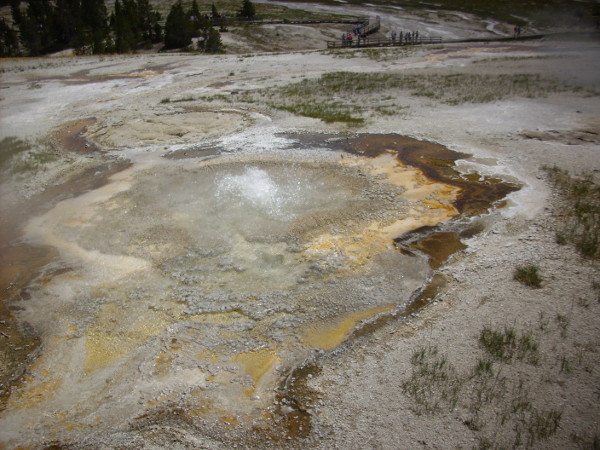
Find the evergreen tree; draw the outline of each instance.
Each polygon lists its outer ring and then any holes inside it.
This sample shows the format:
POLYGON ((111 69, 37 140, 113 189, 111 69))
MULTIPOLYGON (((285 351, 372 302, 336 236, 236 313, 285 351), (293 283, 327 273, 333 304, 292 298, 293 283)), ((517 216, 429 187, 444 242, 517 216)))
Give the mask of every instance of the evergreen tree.
POLYGON ((131 51, 134 47, 136 43, 136 37, 133 30, 137 27, 132 16, 130 2, 127 0, 123 0, 123 5, 119 0, 115 0, 114 11, 111 15, 110 24, 114 37, 114 50, 119 53, 123 53, 131 51))
POLYGON ((68 48, 72 46, 75 38, 78 26, 78 22, 81 15, 80 4, 80 0, 56 0, 55 17, 55 30, 57 42, 61 49, 68 48))
POLYGON ((185 13, 180 0, 178 0, 171 8, 165 24, 165 47, 170 49, 175 48, 184 48, 191 44, 192 27, 189 18, 185 13))
POLYGON ((110 25, 114 38, 114 50, 117 52, 129 52, 141 46, 149 47, 154 43, 162 41, 162 30, 159 23, 160 15, 152 9, 148 0, 115 0, 114 11, 111 15, 110 21, 110 25))
POLYGON ((78 27, 78 31, 76 37, 76 46, 81 48, 90 46, 94 53, 101 53, 106 50, 109 39, 109 31, 106 7, 103 0, 81 0, 81 8, 80 23, 78 27))
POLYGON ((19 43, 16 30, 13 29, 6 24, 4 18, 0 18, 0 57, 19 56, 19 43))
POLYGON ((160 23, 161 18, 160 13, 154 11, 153 16, 153 35, 152 33, 153 38, 152 42, 155 43, 159 42, 163 40, 163 31, 161 26, 160 23))
POLYGON ((190 15, 190 17, 195 17, 200 20, 201 14, 196 0, 193 0, 192 3, 189 13, 190 15))
POLYGON ((36 56, 57 50, 55 27, 55 13, 53 5, 46 0, 29 0, 25 14, 21 16, 19 23, 19 27, 21 34, 21 39, 30 56, 36 56))
POLYGON ((255 17, 256 13, 255 7, 251 0, 243 0, 242 6, 240 12, 239 11, 239 16, 245 18, 252 19, 255 17))
POLYGON ((153 10, 148 0, 137 0, 137 14, 139 18, 139 25, 141 34, 139 38, 146 46, 150 46, 152 43, 156 43, 162 41, 162 33, 159 21, 160 21, 160 14, 153 10))
POLYGON ((212 27, 208 28, 208 35, 205 42, 205 52, 210 53, 218 53, 222 51, 222 45, 220 33, 219 31, 212 27))
POLYGON ((22 20, 22 15, 20 7, 20 0, 10 0, 11 12, 14 24, 18 26, 21 24, 22 20))
MULTIPOLYGON (((22 10, 20 0, 7 0, 10 4, 13 21, 20 33, 20 42, 28 55, 33 56, 49 53, 74 46, 78 52, 89 52, 100 53, 108 50, 122 52, 130 51, 142 45, 148 46, 162 40, 162 28, 160 24, 160 14, 152 9, 149 0, 115 0, 114 10, 109 21, 104 0, 26 0, 22 10)), ((0 26, 0 54, 19 53, 19 41, 14 42, 18 33, 4 22, 0 26)))
POLYGON ((191 7, 188 13, 188 16, 191 22, 192 36, 196 37, 200 35, 200 31, 203 27, 204 21, 198 7, 197 1, 193 0, 191 7))

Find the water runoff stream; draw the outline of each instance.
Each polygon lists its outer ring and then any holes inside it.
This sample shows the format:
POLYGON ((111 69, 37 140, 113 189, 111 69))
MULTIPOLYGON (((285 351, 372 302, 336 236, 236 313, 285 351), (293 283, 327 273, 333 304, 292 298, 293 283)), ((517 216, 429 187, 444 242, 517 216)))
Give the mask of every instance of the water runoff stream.
POLYGON ((51 248, 56 256, 42 268, 18 300, 18 319, 33 329, 41 342, 23 377, 13 385, 0 419, 4 442, 9 445, 94 445, 118 440, 134 430, 150 433, 155 424, 189 430, 221 440, 261 436, 273 440, 299 438, 310 432, 310 415, 301 408, 302 399, 291 396, 290 376, 301 377, 302 368, 318 365, 352 338, 361 327, 383 317, 397 317, 430 281, 433 257, 445 251, 444 238, 428 248, 423 242, 438 232, 457 237, 447 230, 489 211, 515 187, 495 179, 458 173, 454 161, 467 157, 434 144, 394 135, 270 135, 263 138, 258 146, 255 136, 163 150, 131 149, 118 153, 132 162, 101 186, 60 202, 27 223, 24 235, 28 245, 51 248))

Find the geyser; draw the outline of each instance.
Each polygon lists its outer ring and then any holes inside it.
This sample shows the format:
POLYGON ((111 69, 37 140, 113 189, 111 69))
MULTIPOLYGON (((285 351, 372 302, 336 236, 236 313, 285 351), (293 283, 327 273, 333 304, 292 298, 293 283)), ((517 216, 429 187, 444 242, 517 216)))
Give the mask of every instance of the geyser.
POLYGON ((331 152, 295 149, 288 157, 221 156, 208 161, 155 159, 122 172, 104 187, 64 201, 28 225, 28 240, 53 247, 61 257, 46 268, 52 276, 41 277, 28 287, 27 300, 20 303, 20 319, 31 323, 45 342, 27 378, 10 396, 7 410, 0 422, 8 442, 39 442, 38 437, 60 429, 61 442, 91 440, 98 429, 102 433, 152 416, 170 415, 173 409, 184 411, 187 423, 199 428, 233 417, 243 430, 271 428, 277 387, 286 372, 317 354, 337 348, 360 322, 400 309, 425 282, 430 270, 425 256, 408 256, 395 249, 393 238, 405 231, 436 224, 459 214, 453 206, 460 188, 424 177, 422 171, 403 165, 388 152, 374 158, 331 152))
POLYGON ((255 167, 251 167, 244 170, 243 174, 235 175, 229 174, 222 177, 218 182, 217 197, 228 203, 237 200, 240 207, 245 204, 257 209, 266 214, 272 219, 285 220, 291 220, 299 213, 298 209, 308 206, 312 195, 317 194, 316 190, 312 189, 312 185, 302 186, 302 181, 296 177, 276 183, 266 170, 255 167))

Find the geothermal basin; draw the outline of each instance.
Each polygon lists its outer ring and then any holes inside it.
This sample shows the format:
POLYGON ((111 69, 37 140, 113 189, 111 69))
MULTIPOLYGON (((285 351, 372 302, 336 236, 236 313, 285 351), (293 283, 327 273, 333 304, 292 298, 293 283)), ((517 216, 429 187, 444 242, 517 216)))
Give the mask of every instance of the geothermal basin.
POLYGON ((18 319, 31 325, 42 342, 25 376, 13 386, 1 424, 9 443, 99 443, 111 436, 165 421, 209 435, 226 431, 232 436, 261 435, 273 440, 301 437, 310 431, 310 415, 301 408, 301 399, 289 399, 290 377, 339 348, 362 326, 384 316, 393 317, 405 310, 431 279, 431 264, 423 245, 414 244, 409 252, 402 238, 420 230, 444 232, 486 212, 516 187, 495 179, 458 173, 453 163, 464 156, 436 145, 394 135, 353 137, 288 135, 275 137, 272 149, 231 149, 219 141, 210 149, 135 149, 118 153, 133 163, 98 188, 61 201, 26 224, 24 239, 29 245, 51 247, 57 256, 43 268, 18 304, 18 319))

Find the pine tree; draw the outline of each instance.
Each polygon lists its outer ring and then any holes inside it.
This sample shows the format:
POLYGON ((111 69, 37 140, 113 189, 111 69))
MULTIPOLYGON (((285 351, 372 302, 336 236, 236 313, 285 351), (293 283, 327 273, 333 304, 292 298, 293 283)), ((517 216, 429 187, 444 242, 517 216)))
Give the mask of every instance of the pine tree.
POLYGON ((115 0, 114 11, 111 15, 110 23, 114 36, 114 50, 119 53, 129 52, 133 49, 136 43, 136 38, 132 28, 136 25, 132 24, 131 9, 126 0, 121 4, 119 0, 115 0))
POLYGON ((165 28, 165 47, 170 49, 175 48, 184 48, 191 44, 191 24, 189 19, 186 15, 180 0, 172 6, 166 21, 165 28))
POLYGON ((162 29, 159 23, 160 19, 160 14, 153 10, 148 0, 115 0, 114 11, 111 15, 110 21, 110 25, 114 38, 114 46, 113 50, 117 52, 129 52, 142 46, 149 48, 154 43, 162 41, 162 29))
POLYGON ((205 52, 210 53, 218 53, 222 51, 222 45, 220 33, 219 31, 212 27, 208 28, 208 35, 206 39, 205 48, 205 52))
POLYGON ((56 0, 56 14, 55 27, 56 38, 61 49, 68 48, 72 46, 76 35, 79 19, 81 15, 80 4, 80 0, 56 0))
MULTIPOLYGON (((26 6, 22 10, 20 0, 9 0, 14 23, 20 33, 22 47, 28 55, 34 56, 56 51, 74 46, 78 52, 89 52, 100 53, 108 50, 122 52, 128 52, 142 45, 148 46, 162 40, 162 28, 160 24, 160 14, 152 9, 149 0, 115 0, 114 8, 109 21, 104 0, 26 0, 26 6)), ((15 46, 14 39, 18 34, 6 22, 0 25, 0 53, 18 53, 20 49, 18 40, 15 46)))
POLYGON ((163 40, 163 30, 160 24, 161 16, 159 12, 153 12, 152 19, 153 26, 152 24, 153 31, 152 38, 152 42, 155 43, 159 42, 163 40))
POLYGON ((18 26, 21 24, 22 20, 22 13, 20 7, 20 0, 10 0, 11 12, 14 24, 18 26))
POLYGON ((239 11, 239 16, 245 18, 252 19, 255 17, 256 13, 255 7, 251 0, 243 0, 242 6, 240 12, 239 11))
POLYGON ((94 53, 101 53, 106 50, 109 38, 109 31, 106 7, 103 0, 81 0, 81 7, 80 24, 76 38, 77 44, 80 48, 90 46, 94 53))
POLYGON ((198 7, 197 1, 193 0, 191 7, 188 13, 188 16, 191 22, 192 36, 196 37, 200 35, 200 31, 202 27, 202 22, 203 22, 201 14, 198 7))
POLYGON ((148 47, 153 43, 160 41, 155 35, 156 24, 158 25, 159 16, 153 10, 148 0, 137 0, 137 14, 139 18, 140 35, 139 38, 144 45, 148 47))
POLYGON ((6 24, 4 18, 0 18, 0 57, 19 56, 19 44, 16 30, 13 29, 6 24))
POLYGON ((46 0, 29 0, 25 14, 21 16, 19 23, 19 27, 21 34, 21 40, 28 51, 29 56, 37 56, 57 50, 55 27, 55 16, 54 6, 46 0))

